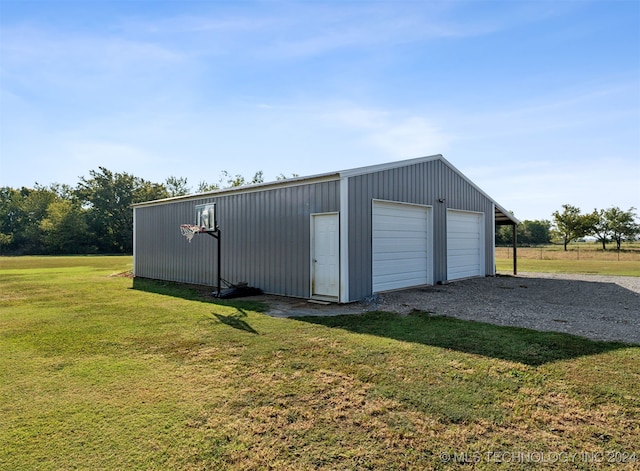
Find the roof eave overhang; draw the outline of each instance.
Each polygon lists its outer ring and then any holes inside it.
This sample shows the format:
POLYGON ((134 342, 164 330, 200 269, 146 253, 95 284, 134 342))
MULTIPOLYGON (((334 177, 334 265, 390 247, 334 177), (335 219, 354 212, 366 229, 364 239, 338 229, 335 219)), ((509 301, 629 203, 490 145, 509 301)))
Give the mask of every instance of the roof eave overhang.
POLYGON ((519 225, 520 221, 511 213, 500 206, 494 202, 494 213, 495 213, 494 217, 496 225, 519 225))

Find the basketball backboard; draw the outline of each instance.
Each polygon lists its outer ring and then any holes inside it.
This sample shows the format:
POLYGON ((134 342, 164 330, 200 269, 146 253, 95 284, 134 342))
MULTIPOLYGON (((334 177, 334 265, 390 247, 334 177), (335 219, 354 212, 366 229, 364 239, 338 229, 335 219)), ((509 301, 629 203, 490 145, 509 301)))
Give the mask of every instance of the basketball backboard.
POLYGON ((204 204, 195 206, 195 225, 202 227, 204 231, 215 231, 217 228, 216 205, 214 202, 209 204, 204 204))

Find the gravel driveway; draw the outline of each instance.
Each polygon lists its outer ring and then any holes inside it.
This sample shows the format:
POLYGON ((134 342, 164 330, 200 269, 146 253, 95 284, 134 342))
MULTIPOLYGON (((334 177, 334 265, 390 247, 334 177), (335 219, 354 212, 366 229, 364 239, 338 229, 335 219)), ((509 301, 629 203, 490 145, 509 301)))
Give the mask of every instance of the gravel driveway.
POLYGON ((435 314, 508 326, 524 327, 537 330, 570 333, 597 340, 616 340, 640 344, 640 277, 527 273, 516 276, 503 276, 479 278, 458 281, 443 285, 423 287, 379 294, 363 302, 346 305, 319 305, 300 300, 272 297, 264 300, 272 306, 268 314, 279 317, 322 315, 354 314, 374 310, 380 310, 404 314, 417 309, 435 314))

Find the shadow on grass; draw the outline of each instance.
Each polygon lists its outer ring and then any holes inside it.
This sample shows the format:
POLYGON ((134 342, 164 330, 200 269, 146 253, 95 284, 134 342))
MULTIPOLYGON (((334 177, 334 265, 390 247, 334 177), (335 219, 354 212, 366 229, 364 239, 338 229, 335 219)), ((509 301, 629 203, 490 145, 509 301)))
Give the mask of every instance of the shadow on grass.
POLYGON ((239 308, 236 313, 229 315, 223 315, 215 313, 213 314, 218 321, 235 329, 245 331, 254 334, 258 335, 259 333, 254 329, 245 321, 241 318, 247 317, 246 312, 239 308))
POLYGON ((132 289, 152 293, 195 301, 223 306, 233 307, 241 311, 266 312, 268 309, 268 305, 262 302, 248 299, 239 299, 225 300, 216 298, 211 294, 214 288, 206 286, 186 284, 143 278, 134 278, 132 289))
POLYGON ((343 329, 355 333, 372 335, 432 346, 535 366, 551 362, 607 352, 632 346, 621 342, 595 341, 568 334, 552 332, 544 332, 523 328, 500 326, 485 323, 432 315, 428 313, 416 311, 406 316, 383 312, 369 312, 362 315, 343 315, 328 317, 297 317, 299 321, 343 329))

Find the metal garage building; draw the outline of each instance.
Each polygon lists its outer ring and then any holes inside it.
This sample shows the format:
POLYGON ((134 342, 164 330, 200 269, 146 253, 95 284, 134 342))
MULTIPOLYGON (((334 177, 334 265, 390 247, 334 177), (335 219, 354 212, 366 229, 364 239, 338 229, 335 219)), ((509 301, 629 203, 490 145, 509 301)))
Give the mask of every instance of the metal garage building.
POLYGON ((342 302, 360 300, 376 292, 495 274, 494 245, 495 225, 500 224, 516 225, 519 221, 498 204, 440 155, 336 172, 148 202, 134 205, 134 276, 140 277, 214 286, 218 275, 217 241, 203 234, 196 236, 190 244, 181 236, 179 224, 194 222, 195 206, 216 202, 217 220, 221 230, 221 277, 232 282, 245 281, 267 293, 342 302))

